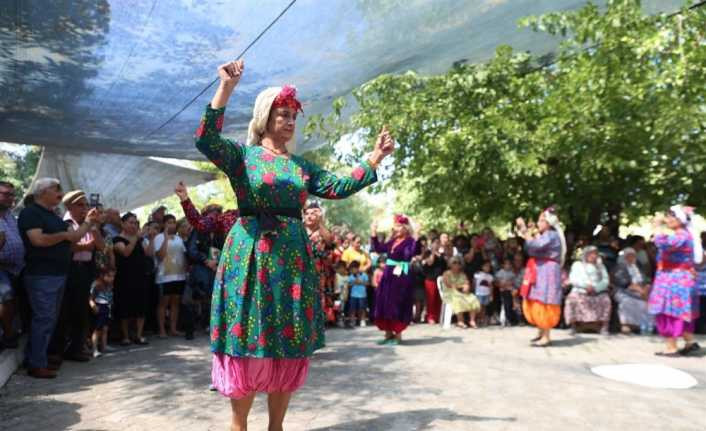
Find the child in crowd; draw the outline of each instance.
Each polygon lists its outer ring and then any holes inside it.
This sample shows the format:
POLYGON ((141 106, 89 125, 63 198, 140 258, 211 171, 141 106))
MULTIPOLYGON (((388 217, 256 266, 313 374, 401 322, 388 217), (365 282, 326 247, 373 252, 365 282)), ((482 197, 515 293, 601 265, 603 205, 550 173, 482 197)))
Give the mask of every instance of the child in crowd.
POLYGON ((338 315, 340 321, 338 326, 343 326, 347 309, 348 295, 348 273, 345 264, 339 260, 335 265, 335 276, 334 293, 339 299, 338 315))
POLYGON ((501 316, 501 324, 505 326, 513 326, 517 324, 517 317, 514 310, 513 301, 513 288, 516 275, 514 271, 512 262, 509 258, 505 258, 502 262, 502 266, 500 270, 496 272, 495 276, 496 284, 499 289, 503 316, 501 316))
POLYGON ((480 321, 483 325, 487 325, 489 321, 489 313, 488 306, 492 299, 492 289, 494 278, 492 274, 492 268, 490 260, 484 260, 480 271, 474 274, 475 294, 481 304, 480 321))
POLYGON ((102 269, 96 280, 92 283, 89 300, 89 305, 91 309, 96 316, 95 328, 92 335, 93 355, 94 358, 100 357, 104 351, 109 350, 107 343, 109 326, 111 319, 111 314, 113 302, 113 284, 115 276, 115 271, 111 268, 107 267, 102 269))
POLYGON ((348 284, 350 287, 349 300, 350 304, 349 309, 349 321, 347 327, 351 328, 355 325, 356 316, 360 321, 360 326, 365 328, 366 324, 367 296, 367 285, 369 281, 367 274, 359 271, 360 265, 358 261, 352 261, 349 267, 350 274, 348 280, 348 284))

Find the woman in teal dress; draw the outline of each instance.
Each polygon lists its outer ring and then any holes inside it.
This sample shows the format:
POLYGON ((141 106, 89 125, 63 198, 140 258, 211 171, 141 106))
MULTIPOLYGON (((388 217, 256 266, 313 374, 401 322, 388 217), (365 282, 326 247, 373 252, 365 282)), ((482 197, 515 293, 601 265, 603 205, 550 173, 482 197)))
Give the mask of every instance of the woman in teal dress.
POLYGON ((196 147, 228 176, 237 199, 240 216, 228 234, 217 271, 212 300, 211 331, 211 348, 213 353, 212 380, 216 389, 231 400, 233 415, 232 430, 247 428, 247 415, 257 392, 268 392, 271 431, 281 429, 290 397, 306 380, 310 357, 314 351, 324 346, 324 320, 318 289, 319 284, 312 247, 301 219, 301 211, 309 194, 328 199, 342 199, 375 182, 377 165, 394 149, 393 140, 385 129, 379 134, 373 153, 347 176, 339 177, 292 153, 296 117, 301 108, 294 88, 289 86, 268 88, 258 95, 248 133, 248 146, 221 137, 225 107, 242 74, 243 64, 241 60, 219 67, 220 85, 196 132, 196 147))

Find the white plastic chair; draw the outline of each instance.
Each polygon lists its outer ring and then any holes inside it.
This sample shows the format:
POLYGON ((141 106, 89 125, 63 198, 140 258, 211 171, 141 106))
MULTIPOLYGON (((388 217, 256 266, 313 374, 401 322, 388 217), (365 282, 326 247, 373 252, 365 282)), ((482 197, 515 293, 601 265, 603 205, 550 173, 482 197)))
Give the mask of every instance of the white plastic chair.
POLYGON ((451 328, 451 323, 453 314, 453 310, 450 304, 445 297, 444 292, 444 288, 443 277, 439 276, 437 279, 437 288, 442 301, 440 320, 442 324, 442 329, 446 330, 451 328))

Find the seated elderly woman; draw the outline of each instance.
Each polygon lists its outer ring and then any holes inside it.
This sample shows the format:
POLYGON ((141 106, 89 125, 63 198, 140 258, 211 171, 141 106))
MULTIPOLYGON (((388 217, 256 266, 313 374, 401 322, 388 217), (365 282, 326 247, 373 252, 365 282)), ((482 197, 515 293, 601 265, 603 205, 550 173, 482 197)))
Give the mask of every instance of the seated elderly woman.
POLYGON ((461 328, 468 328, 464 318, 464 313, 470 313, 470 326, 476 328, 476 315, 480 310, 480 303, 475 295, 471 291, 469 279, 463 271, 463 264, 462 260, 459 256, 455 256, 450 259, 450 269, 444 272, 443 276, 443 291, 444 301, 450 303, 454 313, 457 317, 457 321, 456 325, 461 328))
POLYGON ((628 334, 649 320, 647 300, 649 296, 650 286, 650 282, 649 278, 639 266, 637 260, 637 254, 634 248, 629 247, 624 249, 622 255, 614 272, 614 283, 618 290, 615 292, 615 298, 618 305, 618 313, 621 324, 621 333, 628 334))
POLYGON ((608 293, 609 281, 608 271, 599 259, 598 249, 594 246, 589 246, 584 249, 582 259, 572 265, 569 277, 572 288, 566 299, 564 314, 566 323, 571 326, 571 333, 576 333, 578 324, 600 323, 600 333, 607 336, 611 307, 611 300, 608 293))

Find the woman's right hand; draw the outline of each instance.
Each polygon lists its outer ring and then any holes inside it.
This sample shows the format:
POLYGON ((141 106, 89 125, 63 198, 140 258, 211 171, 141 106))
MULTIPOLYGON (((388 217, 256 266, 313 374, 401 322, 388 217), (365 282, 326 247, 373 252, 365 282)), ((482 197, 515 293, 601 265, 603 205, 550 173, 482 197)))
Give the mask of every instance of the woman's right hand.
POLYGON ((219 66, 218 71, 218 75, 222 84, 229 88, 234 88, 239 82, 243 72, 244 68, 244 62, 241 58, 241 60, 233 61, 219 66))
POLYGON ((182 181, 179 181, 175 187, 175 194, 179 197, 180 201, 185 201, 189 198, 187 189, 185 185, 182 181))

